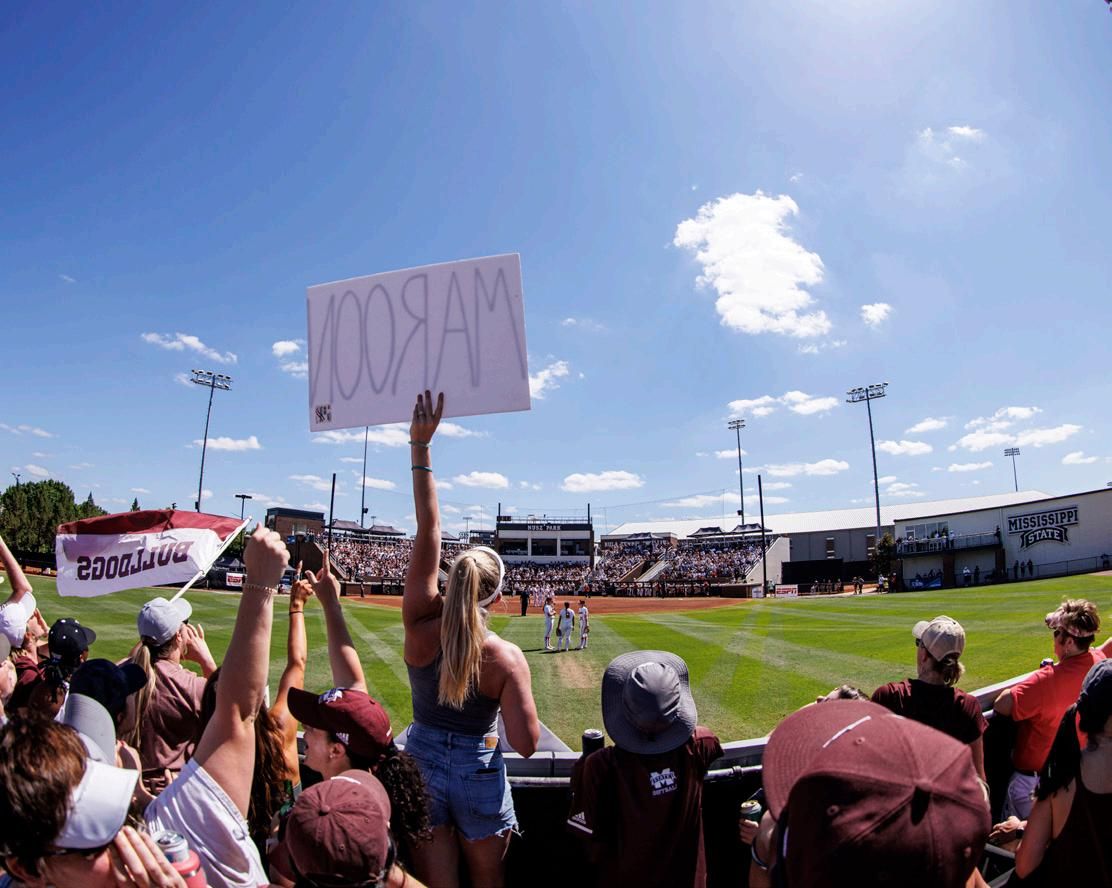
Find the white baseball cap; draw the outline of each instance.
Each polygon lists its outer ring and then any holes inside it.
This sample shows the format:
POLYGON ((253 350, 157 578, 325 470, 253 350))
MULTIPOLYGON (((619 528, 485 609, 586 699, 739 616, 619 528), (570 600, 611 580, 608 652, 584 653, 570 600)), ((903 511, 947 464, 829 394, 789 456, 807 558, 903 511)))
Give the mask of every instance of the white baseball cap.
POLYGON ((945 615, 941 615, 930 621, 920 621, 913 627, 913 637, 918 640, 934 659, 941 660, 951 654, 960 656, 965 647, 965 631, 959 622, 945 615))
POLYGON ((119 768, 87 758, 85 773, 70 797, 70 809, 64 826, 55 843, 58 848, 75 850, 99 848, 111 842, 124 824, 139 775, 138 771, 119 768))
POLYGON ((75 729, 86 742, 86 748, 91 759, 106 764, 116 764, 116 733, 114 721, 106 708, 95 699, 81 694, 71 693, 67 695, 62 715, 61 722, 75 729))
POLYGON ((192 614, 192 607, 186 599, 180 598, 172 602, 161 596, 146 603, 140 611, 137 620, 138 635, 143 638, 150 638, 156 645, 162 645, 171 639, 192 614))
POLYGON ((27 590, 19 601, 10 601, 0 608, 0 631, 11 643, 12 647, 17 648, 21 647, 27 630, 27 625, 37 607, 36 600, 31 592, 27 590))

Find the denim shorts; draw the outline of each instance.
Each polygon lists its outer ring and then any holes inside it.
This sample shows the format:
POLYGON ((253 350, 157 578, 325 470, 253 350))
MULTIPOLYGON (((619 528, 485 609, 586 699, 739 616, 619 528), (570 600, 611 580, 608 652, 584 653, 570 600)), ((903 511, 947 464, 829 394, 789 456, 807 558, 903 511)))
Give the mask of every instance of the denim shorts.
POLYGON ((414 723, 409 727, 404 750, 416 760, 426 784, 430 800, 430 818, 432 826, 453 825, 465 839, 473 841, 487 838, 517 827, 510 785, 496 735, 481 736, 459 734, 414 723), (489 736, 495 739, 488 748, 489 736))

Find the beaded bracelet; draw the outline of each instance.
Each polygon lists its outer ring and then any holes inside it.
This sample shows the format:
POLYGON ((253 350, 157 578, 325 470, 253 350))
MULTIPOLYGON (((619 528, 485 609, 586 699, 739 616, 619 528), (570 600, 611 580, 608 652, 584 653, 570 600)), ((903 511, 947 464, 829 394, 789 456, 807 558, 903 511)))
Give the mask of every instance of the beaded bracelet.
POLYGON ((259 584, 247 582, 243 582, 242 587, 243 591, 253 590, 273 595, 273 594, 277 594, 277 586, 267 586, 259 584))
POLYGON ((411 471, 414 471, 418 470, 431 473, 433 471, 431 467, 419 465, 411 465, 411 471))

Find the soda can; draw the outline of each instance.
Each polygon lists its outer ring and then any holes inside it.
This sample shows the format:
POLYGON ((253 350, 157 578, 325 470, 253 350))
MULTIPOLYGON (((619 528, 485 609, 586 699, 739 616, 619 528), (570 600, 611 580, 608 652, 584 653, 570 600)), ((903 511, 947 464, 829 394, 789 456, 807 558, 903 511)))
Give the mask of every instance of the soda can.
POLYGON ((750 799, 741 803, 739 807, 739 813, 742 818, 754 822, 759 822, 763 813, 763 809, 761 803, 754 799, 750 799))
POLYGON ((604 747, 604 736, 601 730, 595 729, 585 729, 582 735, 582 754, 585 756, 604 747))
POLYGON ((185 838, 181 834, 171 831, 164 831, 155 838, 156 843, 169 862, 176 863, 186 860, 189 854, 189 848, 185 838))

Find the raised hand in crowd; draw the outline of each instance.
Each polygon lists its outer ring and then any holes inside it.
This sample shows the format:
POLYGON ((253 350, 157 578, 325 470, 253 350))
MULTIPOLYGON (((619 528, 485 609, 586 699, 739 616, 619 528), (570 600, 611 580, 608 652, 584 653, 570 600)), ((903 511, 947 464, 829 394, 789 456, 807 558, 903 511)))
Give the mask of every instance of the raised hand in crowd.
POLYGON ((287 663, 280 679, 277 694, 270 708, 270 715, 277 725, 282 737, 285 777, 293 785, 300 783, 297 741, 298 723, 289 711, 288 704, 290 688, 304 688, 308 649, 305 608, 307 601, 315 594, 312 585, 303 575, 303 563, 299 562, 291 588, 288 607, 289 625, 287 639, 287 663))
POLYGON ((182 634, 184 645, 182 653, 182 659, 196 663, 202 668, 203 675, 207 678, 216 670, 217 665, 208 647, 205 637, 203 627, 199 624, 185 624, 182 630, 182 634))
POLYGON ((340 584, 336 576, 331 573, 329 552, 326 548, 321 569, 314 574, 309 572, 312 590, 321 603, 325 618, 329 655, 334 687, 365 691, 367 687, 363 669, 345 620, 340 599, 340 584))

